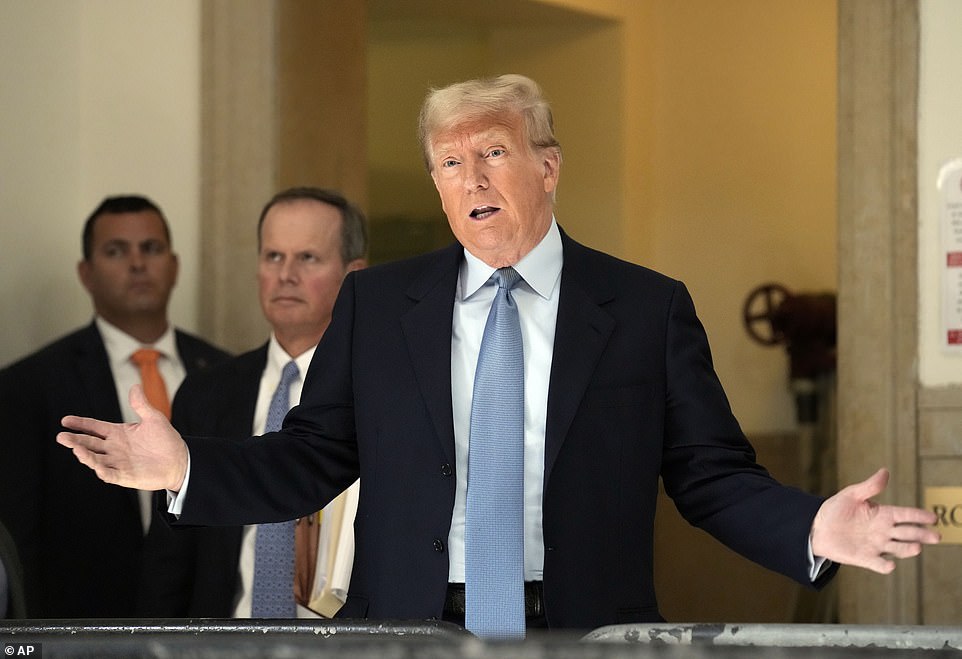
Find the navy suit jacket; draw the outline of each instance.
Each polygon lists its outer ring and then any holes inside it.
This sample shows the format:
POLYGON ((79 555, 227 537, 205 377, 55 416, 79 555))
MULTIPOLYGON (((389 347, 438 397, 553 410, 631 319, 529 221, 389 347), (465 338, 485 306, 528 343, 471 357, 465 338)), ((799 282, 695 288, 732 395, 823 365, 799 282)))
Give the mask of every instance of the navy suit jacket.
MULTIPOLYGON (((93 322, 0 371, 0 463, 5 471, 0 483, 0 517, 16 542, 23 568, 28 616, 32 618, 99 618, 133 616, 143 535, 137 491, 102 483, 93 471, 78 463, 70 451, 55 442, 63 415, 74 414, 118 422, 123 419, 103 339, 93 322)), ((188 374, 228 358, 228 354, 196 337, 176 331, 177 350, 188 374)))
MULTIPOLYGON (((243 526, 215 527, 171 527, 161 515, 155 515, 145 542, 142 587, 138 614, 145 617, 168 618, 191 617, 232 618, 239 584, 238 565, 243 535, 243 526)), ((267 361, 268 343, 263 346, 188 377, 182 383, 172 403, 172 423, 180 433, 242 438, 250 437, 261 379, 267 361)), ((160 493, 160 505, 166 509, 166 493, 160 493)))
MULTIPOLYGON (((585 247, 562 234, 564 260, 548 396, 543 489, 544 595, 548 626, 587 629, 610 624, 661 620, 653 585, 653 530, 659 476, 683 516, 749 559, 808 584, 807 538, 821 499, 777 483, 755 460, 754 452, 741 431, 713 369, 707 339, 683 283, 585 247)), ((189 439, 192 469, 181 522, 230 524, 287 519, 314 511, 360 476, 354 569, 349 596, 339 617, 382 619, 440 618, 448 581, 447 543, 456 483, 450 360, 452 315, 462 248, 456 244, 438 252, 349 274, 342 288, 332 322, 314 356, 300 404, 288 416, 283 429, 254 442, 189 439)))

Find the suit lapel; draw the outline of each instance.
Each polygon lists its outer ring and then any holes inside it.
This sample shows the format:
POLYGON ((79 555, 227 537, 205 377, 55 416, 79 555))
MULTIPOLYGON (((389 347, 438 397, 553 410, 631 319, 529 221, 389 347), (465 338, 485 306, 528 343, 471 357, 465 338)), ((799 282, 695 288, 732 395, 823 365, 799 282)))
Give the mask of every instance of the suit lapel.
POLYGON ((84 331, 78 347, 77 366, 77 376, 82 385, 91 404, 91 416, 114 422, 122 422, 122 417, 116 385, 110 368, 109 359, 101 336, 95 324, 91 323, 84 331))
POLYGON ((218 399, 223 401, 222 412, 226 416, 224 428, 228 429, 231 436, 245 436, 251 433, 261 378, 267 363, 268 343, 259 348, 241 356, 232 361, 236 373, 230 382, 223 382, 225 386, 230 387, 231 394, 218 399))
POLYGON ((454 302, 459 266, 463 249, 460 244, 455 244, 439 252, 439 257, 405 292, 415 304, 401 319, 402 330, 409 352, 419 388, 446 456, 452 465, 455 461, 453 419, 451 396, 451 330, 454 302))
POLYGON ((612 294, 603 275, 592 270, 584 257, 586 252, 585 248, 572 241, 562 232, 564 252, 559 304, 549 385, 545 441, 545 472, 544 479, 546 483, 589 382, 616 322, 601 306, 612 299, 612 294))
POLYGON ((196 344, 191 342, 187 336, 180 331, 175 329, 175 337, 176 349, 187 374, 189 375, 197 371, 202 370, 211 365, 208 360, 202 353, 195 349, 196 344))

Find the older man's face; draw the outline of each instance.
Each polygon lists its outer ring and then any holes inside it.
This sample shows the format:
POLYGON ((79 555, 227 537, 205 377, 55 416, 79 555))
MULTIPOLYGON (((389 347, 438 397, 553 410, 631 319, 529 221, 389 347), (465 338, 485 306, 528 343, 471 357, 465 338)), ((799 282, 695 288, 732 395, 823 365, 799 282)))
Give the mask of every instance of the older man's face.
POLYGON ((340 211, 333 206, 311 198, 276 203, 267 213, 260 231, 260 250, 258 264, 258 282, 260 302, 264 314, 285 350, 303 338, 308 344, 317 343, 330 322, 333 306, 346 273, 364 266, 362 259, 344 263, 341 254, 341 229, 343 220, 340 211))
POLYGON ((524 135, 521 117, 510 115, 498 121, 488 120, 457 126, 430 139, 432 176, 453 233, 466 249, 489 265, 499 267, 514 265, 541 241, 550 225, 553 205, 553 194, 558 182, 560 159, 558 152, 552 149, 529 150, 524 135))

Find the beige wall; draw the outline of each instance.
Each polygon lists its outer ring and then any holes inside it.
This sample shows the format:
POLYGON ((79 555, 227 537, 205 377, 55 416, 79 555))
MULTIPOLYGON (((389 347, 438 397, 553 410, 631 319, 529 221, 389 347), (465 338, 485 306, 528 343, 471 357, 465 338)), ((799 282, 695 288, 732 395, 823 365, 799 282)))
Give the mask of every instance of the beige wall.
MULTIPOLYGON (((962 63, 962 45, 957 36, 962 25, 962 4, 951 0, 924 0, 920 5, 920 29, 924 37, 920 43, 918 160, 919 378, 921 386, 918 403, 919 434, 918 443, 921 488, 941 486, 962 487, 962 442, 960 438, 962 409, 962 352, 948 353, 942 349, 942 290, 943 250, 940 240, 939 206, 941 198, 935 184, 939 168, 946 162, 962 156, 962 91, 958 83, 958 71, 962 63)), ((962 547, 956 544, 931 548, 922 560, 920 609, 925 623, 958 625, 962 619, 962 602, 958 595, 962 586, 962 547)))
POLYGON ((921 42, 920 51, 919 152, 919 292, 920 296, 919 359, 919 378, 924 386, 941 386, 962 383, 962 352, 947 353, 942 350, 942 248, 940 240, 939 205, 940 198, 936 185, 939 168, 948 161, 962 156, 962 87, 958 84, 959 70, 962 65, 962 44, 958 37, 962 24, 962 4, 954 0, 926 0, 920 3, 921 42))
POLYGON ((795 429, 793 402, 787 390, 787 361, 783 349, 765 348, 749 340, 741 321, 742 303, 753 288, 768 281, 780 282, 793 291, 836 291, 835 107, 836 19, 834 0, 805 2, 754 0, 720 3, 689 1, 656 4, 651 34, 656 83, 652 91, 655 123, 652 163, 652 215, 645 228, 651 232, 650 264, 687 282, 711 341, 717 370, 728 391, 737 416, 748 433, 795 429))
POLYGON ((83 220, 106 194, 136 192, 150 195, 167 213, 181 261, 181 279, 172 303, 171 316, 181 327, 194 328, 197 304, 199 197, 199 8, 192 0, 158 3, 147 0, 4 0, 0 5, 0 196, 0 364, 5 364, 91 318, 91 305, 75 274, 83 220))

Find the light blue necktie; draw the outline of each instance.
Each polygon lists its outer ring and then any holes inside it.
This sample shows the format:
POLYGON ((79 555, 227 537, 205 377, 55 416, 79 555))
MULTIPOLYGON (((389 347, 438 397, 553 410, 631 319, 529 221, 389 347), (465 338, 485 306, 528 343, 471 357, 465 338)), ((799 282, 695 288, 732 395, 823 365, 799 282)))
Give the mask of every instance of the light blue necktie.
POLYGON ((494 639, 517 639, 525 637, 523 553, 524 384, 523 349, 518 309, 511 290, 521 278, 513 268, 500 268, 492 276, 499 286, 485 325, 475 376, 470 425, 465 537, 466 628, 480 637, 494 639))
MULTIPOLYGON (((254 576, 252 594, 252 618, 296 618, 296 609, 293 588, 295 557, 294 550, 294 539, 295 519, 284 522, 258 525, 256 531, 254 576)), ((290 361, 284 367, 280 381, 271 399, 264 432, 272 432, 281 429, 283 420, 290 408, 289 387, 299 374, 296 362, 290 361)))

